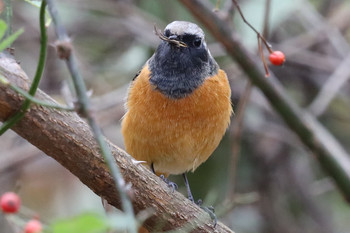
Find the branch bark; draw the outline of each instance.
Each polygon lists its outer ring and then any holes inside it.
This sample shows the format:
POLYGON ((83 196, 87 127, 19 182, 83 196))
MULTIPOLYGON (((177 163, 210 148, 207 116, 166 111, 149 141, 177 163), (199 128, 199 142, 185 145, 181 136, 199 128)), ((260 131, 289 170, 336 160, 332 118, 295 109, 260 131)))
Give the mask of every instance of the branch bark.
POLYGON ((316 157, 320 165, 333 179, 339 189, 347 201, 350 202, 350 156, 333 136, 309 113, 300 109, 293 101, 288 98, 285 91, 277 82, 273 82, 273 77, 266 79, 254 59, 234 35, 233 31, 229 27, 225 21, 220 19, 212 10, 213 8, 207 1, 201 0, 180 0, 194 16, 198 18, 213 35, 226 49, 228 53, 237 63, 246 74, 249 79, 261 90, 274 109, 282 118, 290 128, 293 131, 298 135, 301 141, 316 157))
MULTIPOLYGON (((26 116, 11 129, 24 138, 68 169, 99 196, 105 199, 112 205, 120 209, 121 205, 114 182, 101 156, 99 148, 88 125, 74 112, 63 112, 41 106, 32 105, 26 116)), ((178 192, 172 193, 163 181, 141 165, 135 164, 130 156, 116 146, 109 142, 108 144, 126 181, 132 183, 132 201, 136 213, 146 209, 154 212, 144 225, 149 230, 171 230, 184 227, 192 232, 202 232, 233 233, 230 229, 220 222, 214 229, 209 215, 178 192)), ((12 83, 28 91, 30 81, 16 61, 1 54, 0 59, 0 73, 12 83)), ((0 121, 4 121, 19 109, 24 99, 8 87, 0 84, 0 121)), ((56 102, 43 92, 39 90, 35 98, 54 103, 56 102)))

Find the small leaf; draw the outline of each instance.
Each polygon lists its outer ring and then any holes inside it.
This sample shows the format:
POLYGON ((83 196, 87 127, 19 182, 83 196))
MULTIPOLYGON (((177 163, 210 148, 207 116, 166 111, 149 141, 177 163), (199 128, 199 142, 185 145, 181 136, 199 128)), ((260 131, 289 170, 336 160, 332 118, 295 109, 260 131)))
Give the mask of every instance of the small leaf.
POLYGON ((109 227, 108 223, 104 217, 97 214, 89 213, 85 213, 78 216, 68 219, 55 222, 52 226, 53 232, 54 233, 99 233, 106 232, 109 228, 109 227))
POLYGON ((4 21, 0 19, 0 39, 3 37, 7 29, 7 25, 6 25, 5 21, 4 21))
POLYGON ((1 40, 0 47, 0 51, 2 51, 8 47, 12 45, 11 44, 19 37, 20 33, 21 35, 24 31, 23 28, 20 29, 13 34, 8 37, 2 41, 1 40))

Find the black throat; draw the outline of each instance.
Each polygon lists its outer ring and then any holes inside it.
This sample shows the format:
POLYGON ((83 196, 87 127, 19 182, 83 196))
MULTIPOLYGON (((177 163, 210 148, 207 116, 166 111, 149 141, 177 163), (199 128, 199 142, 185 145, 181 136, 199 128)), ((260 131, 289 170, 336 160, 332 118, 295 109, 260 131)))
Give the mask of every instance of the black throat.
POLYGON ((204 82, 206 78, 215 75, 218 71, 218 65, 205 48, 199 49, 188 47, 175 47, 177 46, 164 41, 159 46, 154 54, 150 59, 148 64, 151 72, 150 82, 160 92, 170 98, 177 99, 184 98, 190 94, 204 82))

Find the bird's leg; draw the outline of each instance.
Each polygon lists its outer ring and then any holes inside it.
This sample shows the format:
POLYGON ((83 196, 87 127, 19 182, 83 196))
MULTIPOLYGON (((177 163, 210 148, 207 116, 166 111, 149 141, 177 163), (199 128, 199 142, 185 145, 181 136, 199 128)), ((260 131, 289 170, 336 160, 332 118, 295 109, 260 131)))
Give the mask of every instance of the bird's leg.
POLYGON ((151 169, 151 170, 155 175, 156 173, 154 169, 154 164, 152 162, 150 167, 151 169))
POLYGON ((206 212, 210 215, 211 218, 214 222, 214 227, 216 226, 217 222, 217 217, 215 213, 214 207, 212 206, 202 206, 202 201, 200 198, 196 203, 194 200, 190 187, 187 177, 186 173, 183 173, 183 177, 185 181, 186 189, 187 187, 188 199, 191 201, 196 204, 206 212))
MULTIPOLYGON (((169 187, 172 189, 172 193, 173 192, 178 189, 178 185, 174 182, 173 182, 168 179, 163 175, 163 174, 159 176, 168 186, 169 187)), ((156 175, 157 175, 154 168, 154 164, 152 162, 151 165, 151 171, 156 175)))
POLYGON ((192 201, 194 204, 194 199, 190 188, 186 173, 183 173, 183 177, 185 182, 185 184, 187 191, 188 195, 188 199, 192 201))

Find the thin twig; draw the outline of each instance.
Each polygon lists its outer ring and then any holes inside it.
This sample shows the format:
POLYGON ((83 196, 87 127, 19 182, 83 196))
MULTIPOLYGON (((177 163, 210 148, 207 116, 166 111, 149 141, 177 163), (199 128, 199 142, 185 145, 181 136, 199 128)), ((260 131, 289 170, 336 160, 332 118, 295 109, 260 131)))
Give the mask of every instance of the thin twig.
POLYGON ((262 41, 260 37, 257 37, 258 45, 258 49, 260 56, 261 60, 262 60, 265 72, 265 77, 269 77, 270 75, 267 65, 266 61, 264 56, 263 49, 261 42, 262 41))
POLYGON ((62 53, 59 54, 60 58, 64 59, 70 72, 80 105, 80 113, 87 119, 95 138, 100 147, 103 158, 110 171, 113 178, 121 200, 121 208, 129 218, 127 226, 128 230, 132 233, 136 233, 137 230, 133 207, 131 202, 127 194, 126 185, 118 167, 105 140, 99 127, 90 111, 90 102, 87 94, 87 90, 84 82, 78 69, 76 59, 73 53, 69 38, 63 25, 60 20, 57 9, 53 0, 47 0, 49 12, 50 12, 55 28, 56 34, 59 40, 56 44, 62 53))
POLYGON ((232 0, 232 1, 236 7, 241 17, 245 24, 246 24, 257 34, 258 38, 260 38, 263 42, 270 53, 272 53, 273 52, 271 48, 272 48, 272 47, 258 31, 248 22, 245 18, 237 1, 236 0, 232 0))
MULTIPOLYGON (((30 94, 28 95, 34 96, 39 85, 39 83, 41 79, 45 64, 46 57, 47 43, 47 38, 45 22, 45 14, 46 2, 47 1, 43 0, 41 4, 40 11, 40 24, 41 40, 41 44, 38 64, 34 78, 28 93, 30 94)), ((4 133, 21 119, 22 119, 25 113, 29 108, 32 100, 26 99, 21 107, 20 111, 19 111, 8 120, 4 122, 0 128, 0 136, 4 133)))
MULTIPOLYGON (((262 35, 245 19, 244 14, 243 14, 237 1, 236 0, 232 0, 232 1, 236 7, 240 15, 244 22, 245 23, 256 33, 257 37, 258 45, 258 49, 265 71, 265 77, 269 77, 269 71, 267 65, 266 60, 264 56, 263 49, 261 42, 262 41, 268 50, 270 54, 273 53, 272 46, 268 43, 264 37, 267 35, 262 35)), ((266 9, 265 12, 264 28, 264 32, 268 31, 266 27, 268 20, 267 14, 269 13, 269 9, 266 9)), ((266 2, 266 8, 269 8, 270 6, 270 1, 266 2)))
MULTIPOLYGON (((54 104, 43 101, 40 100, 34 97, 24 90, 10 83, 6 84, 13 90, 15 91, 29 100, 34 104, 50 108, 62 110, 67 111, 73 111, 76 109, 73 107, 66 106, 54 104)), ((0 81, 1 84, 1 80, 0 81)), ((1 76, 0 78, 1 79, 1 76)))

